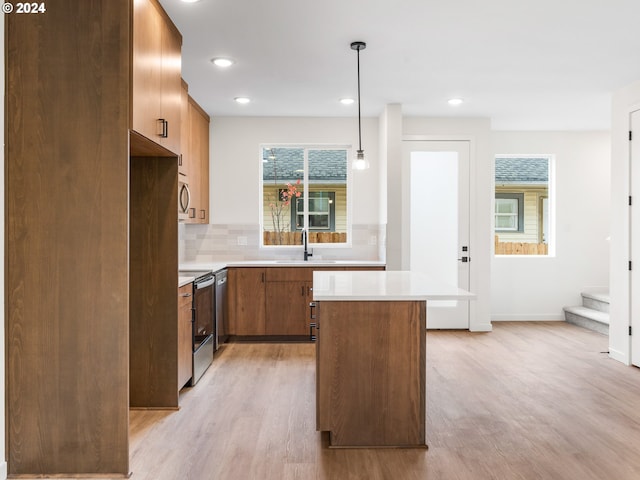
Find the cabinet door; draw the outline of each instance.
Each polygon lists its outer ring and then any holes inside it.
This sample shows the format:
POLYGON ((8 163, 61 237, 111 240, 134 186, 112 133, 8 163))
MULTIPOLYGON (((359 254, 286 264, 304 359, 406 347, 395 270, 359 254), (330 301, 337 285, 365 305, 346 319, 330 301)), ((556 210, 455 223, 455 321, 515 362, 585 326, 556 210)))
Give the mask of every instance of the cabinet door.
POLYGON ((292 282, 266 282, 266 312, 267 316, 266 325, 266 335, 304 335, 308 334, 308 319, 306 303, 307 295, 306 282, 296 281, 292 282))
POLYGON ((265 335, 265 268, 230 268, 228 272, 228 281, 229 285, 228 295, 229 319, 228 326, 230 335, 265 335))
POLYGON ((192 377, 192 301, 193 298, 192 283, 178 288, 178 388, 182 388, 192 377))
POLYGON ((192 195, 192 208, 189 213, 189 218, 186 223, 200 223, 204 224, 209 223, 209 125, 210 121, 209 117, 193 99, 189 96, 189 148, 188 146, 189 157, 187 161, 190 174, 190 184, 192 195))
POLYGON ((190 156, 189 152, 190 136, 189 110, 188 89, 188 84, 181 79, 181 90, 180 113, 180 139, 179 174, 186 176, 188 182, 189 174, 189 162, 190 156))
POLYGON ((164 132, 165 136, 160 138, 160 143, 169 150, 177 154, 181 151, 181 58, 181 51, 182 37, 169 19, 163 18, 161 39, 162 43, 162 50, 161 65, 162 69, 161 76, 160 116, 166 123, 164 132))
POLYGON ((163 19, 155 5, 149 0, 134 1, 133 26, 133 42, 132 95, 133 99, 132 120, 132 129, 155 142, 159 142, 161 129, 159 125, 162 81, 162 29, 163 19))

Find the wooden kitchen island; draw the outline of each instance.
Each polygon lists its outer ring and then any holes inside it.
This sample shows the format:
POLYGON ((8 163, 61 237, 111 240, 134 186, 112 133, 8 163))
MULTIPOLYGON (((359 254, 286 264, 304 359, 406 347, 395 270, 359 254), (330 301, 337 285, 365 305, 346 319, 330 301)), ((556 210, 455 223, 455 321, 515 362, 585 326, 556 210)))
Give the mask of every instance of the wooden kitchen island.
POLYGON ((315 307, 312 311, 312 324, 317 330, 316 377, 316 430, 330 432, 330 447, 426 447, 425 407, 426 391, 426 301, 431 300, 470 300, 475 296, 466 291, 437 282, 422 274, 400 271, 362 272, 334 271, 315 271, 313 277, 313 296, 315 307))

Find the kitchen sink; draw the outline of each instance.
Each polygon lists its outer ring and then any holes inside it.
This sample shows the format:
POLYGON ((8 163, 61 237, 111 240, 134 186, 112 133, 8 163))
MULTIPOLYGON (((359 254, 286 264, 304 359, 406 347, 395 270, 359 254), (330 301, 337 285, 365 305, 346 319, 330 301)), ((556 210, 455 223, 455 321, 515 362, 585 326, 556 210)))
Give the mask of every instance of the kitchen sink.
POLYGON ((310 264, 310 265, 317 264, 334 264, 338 262, 335 260, 325 260, 319 259, 317 260, 310 260, 306 261, 302 260, 277 260, 276 263, 287 264, 299 264, 303 265, 310 264))

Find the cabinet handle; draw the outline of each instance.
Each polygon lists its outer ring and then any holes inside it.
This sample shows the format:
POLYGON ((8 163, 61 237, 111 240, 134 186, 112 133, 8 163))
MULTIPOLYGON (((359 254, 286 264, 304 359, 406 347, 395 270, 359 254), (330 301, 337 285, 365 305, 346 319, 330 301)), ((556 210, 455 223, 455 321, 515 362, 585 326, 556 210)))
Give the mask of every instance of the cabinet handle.
POLYGON ((162 118, 158 119, 158 120, 161 124, 161 133, 158 135, 163 138, 167 138, 168 136, 168 121, 162 118))
POLYGON ((265 283, 265 274, 266 273, 262 272, 261 277, 261 282, 264 283, 265 283))
POLYGON ((303 286, 301 286, 301 296, 305 297, 303 296, 305 296, 305 287, 303 286))
POLYGON ((316 341, 317 339, 317 337, 313 332, 314 329, 319 330, 319 327, 317 323, 313 322, 311 322, 309 328, 309 337, 310 341, 316 341))
POLYGON ((182 166, 183 164, 183 156, 181 153, 178 158, 178 166, 182 166))
POLYGON ((184 297, 191 297, 192 294, 190 293, 185 293, 180 296, 184 297))
POLYGON ((311 302, 309 303, 310 311, 310 318, 311 320, 315 320, 316 319, 315 310, 316 304, 315 302, 311 302))
POLYGON ((201 214, 200 219, 206 219, 206 210, 200 210, 201 214))
POLYGON ((196 218, 196 209, 194 208, 190 208, 189 211, 189 218, 196 218))

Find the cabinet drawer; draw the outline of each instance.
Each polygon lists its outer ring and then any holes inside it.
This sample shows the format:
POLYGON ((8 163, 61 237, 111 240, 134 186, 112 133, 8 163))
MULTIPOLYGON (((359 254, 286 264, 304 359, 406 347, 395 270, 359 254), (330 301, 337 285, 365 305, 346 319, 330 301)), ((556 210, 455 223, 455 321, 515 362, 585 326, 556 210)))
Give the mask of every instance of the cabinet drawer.
POLYGON ((274 267, 266 269, 266 282, 297 281, 312 281, 313 269, 308 267, 274 267))
POLYGON ((192 283, 188 284, 178 288, 178 309, 181 309, 185 307, 190 307, 192 303, 192 283))

